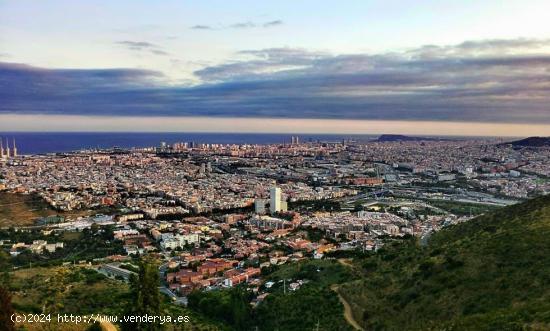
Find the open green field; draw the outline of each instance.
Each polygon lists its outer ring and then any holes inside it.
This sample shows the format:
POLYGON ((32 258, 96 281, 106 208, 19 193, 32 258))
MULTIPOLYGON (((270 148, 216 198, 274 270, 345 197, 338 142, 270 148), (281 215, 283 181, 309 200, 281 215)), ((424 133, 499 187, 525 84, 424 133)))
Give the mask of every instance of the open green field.
POLYGON ((457 201, 448 201, 431 199, 426 201, 431 205, 447 211, 453 214, 461 216, 466 215, 477 215, 493 211, 501 207, 498 206, 491 205, 485 204, 480 204, 463 202, 457 201))

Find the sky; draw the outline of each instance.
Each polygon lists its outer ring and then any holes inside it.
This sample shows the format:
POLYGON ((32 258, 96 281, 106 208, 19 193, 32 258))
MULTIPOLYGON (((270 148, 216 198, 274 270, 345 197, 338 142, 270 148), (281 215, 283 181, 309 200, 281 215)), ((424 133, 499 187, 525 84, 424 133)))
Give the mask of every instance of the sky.
POLYGON ((452 134, 500 136, 550 135, 550 22, 547 18, 550 8, 549 1, 416 1, 398 0, 376 1, 247 1, 241 0, 223 1, 154 1, 130 0, 102 1, 0 0, 0 131, 159 131, 230 132, 452 134))

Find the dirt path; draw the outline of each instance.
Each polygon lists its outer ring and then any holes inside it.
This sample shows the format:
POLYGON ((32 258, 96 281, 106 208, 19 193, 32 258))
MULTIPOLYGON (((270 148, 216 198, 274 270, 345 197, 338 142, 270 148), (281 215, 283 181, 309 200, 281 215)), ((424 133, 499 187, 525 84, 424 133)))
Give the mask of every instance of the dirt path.
POLYGON ((338 290, 338 286, 337 284, 333 284, 332 286, 331 284, 331 290, 335 292, 336 292, 341 303, 343 304, 344 308, 344 316, 346 320, 351 326, 357 330, 359 330, 364 331, 364 330, 354 318, 352 312, 351 307, 349 304, 339 292, 338 290))
POLYGON ((104 331, 118 331, 118 330, 112 323, 107 321, 104 321, 100 323, 101 329, 104 331))
MULTIPOLYGON (((336 292, 340 301, 344 307, 344 316, 347 322, 353 327, 357 330, 365 331, 360 325, 354 318, 352 312, 351 307, 345 299, 339 292, 339 285, 334 283, 331 287, 332 291, 336 292)), ((351 259, 346 259, 342 258, 337 261, 343 265, 350 268, 356 272, 356 267, 351 263, 351 259)))
POLYGON ((339 260, 338 258, 338 262, 345 266, 352 268, 354 268, 354 267, 351 263, 351 259, 340 258, 339 260))

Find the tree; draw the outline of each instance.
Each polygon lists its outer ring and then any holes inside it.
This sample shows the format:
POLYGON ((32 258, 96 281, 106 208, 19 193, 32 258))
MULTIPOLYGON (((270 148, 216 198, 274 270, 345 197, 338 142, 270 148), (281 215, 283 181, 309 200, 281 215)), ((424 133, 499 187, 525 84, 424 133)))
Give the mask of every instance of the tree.
MULTIPOLYGON (((139 263, 139 270, 137 278, 134 274, 130 279, 131 293, 130 300, 127 311, 127 315, 146 316, 159 316, 161 313, 161 300, 158 288, 160 281, 157 267, 151 260, 141 260, 139 263)), ((137 323, 123 325, 123 330, 152 331, 161 330, 160 324, 143 322, 138 320, 137 323)))
POLYGON ((250 304, 250 296, 244 287, 238 286, 233 288, 216 291, 202 292, 198 291, 194 291, 188 295, 188 307, 199 312, 205 316, 210 316, 222 320, 230 325, 236 330, 245 330, 249 329, 250 324, 252 317, 252 310, 250 304))
POLYGON ((237 329, 241 330, 245 329, 250 320, 251 314, 251 307, 249 303, 249 298, 247 293, 245 289, 241 287, 237 287, 230 292, 230 305, 232 314, 231 319, 233 323, 237 329))
POLYGON ((98 224, 94 222, 90 227, 90 230, 92 234, 96 234, 99 230, 99 226, 98 224))
POLYGON ((99 323, 95 323, 91 325, 86 331, 101 331, 103 330, 100 324, 99 323))
POLYGON ((0 270, 7 270, 11 269, 10 257, 5 251, 1 250, 0 251, 0 270))
POLYGON ((103 232, 102 230, 101 237, 105 240, 113 240, 114 236, 114 226, 112 225, 107 225, 102 228, 103 232))
POLYGON ((12 266, 10 260, 10 256, 2 250, 0 250, 0 284, 5 284, 6 288, 7 286, 8 288, 11 281, 11 278, 9 272, 12 268, 12 266))
POLYGON ((0 327, 2 327, 2 330, 9 331, 15 330, 15 326, 11 318, 12 314, 15 314, 11 304, 11 295, 8 290, 0 286, 0 327))

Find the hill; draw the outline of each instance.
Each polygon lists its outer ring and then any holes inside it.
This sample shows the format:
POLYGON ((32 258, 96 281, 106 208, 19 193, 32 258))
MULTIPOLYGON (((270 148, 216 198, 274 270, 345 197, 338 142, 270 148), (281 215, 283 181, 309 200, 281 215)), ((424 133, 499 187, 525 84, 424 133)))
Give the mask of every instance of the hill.
POLYGON ((379 136, 377 140, 375 141, 380 142, 389 142, 408 141, 438 141, 439 139, 430 138, 422 137, 416 137, 403 135, 391 134, 384 134, 380 136, 379 136))
POLYGON ((521 147, 545 147, 550 146, 550 137, 530 137, 523 139, 506 143, 504 144, 511 144, 512 146, 521 147))
POLYGON ((340 286, 340 293, 350 305, 355 319, 367 330, 427 330, 481 330, 550 329, 550 195, 495 211, 468 222, 447 228, 433 235, 427 246, 422 246, 414 239, 384 248, 372 256, 356 261, 366 274, 363 278, 340 286))

